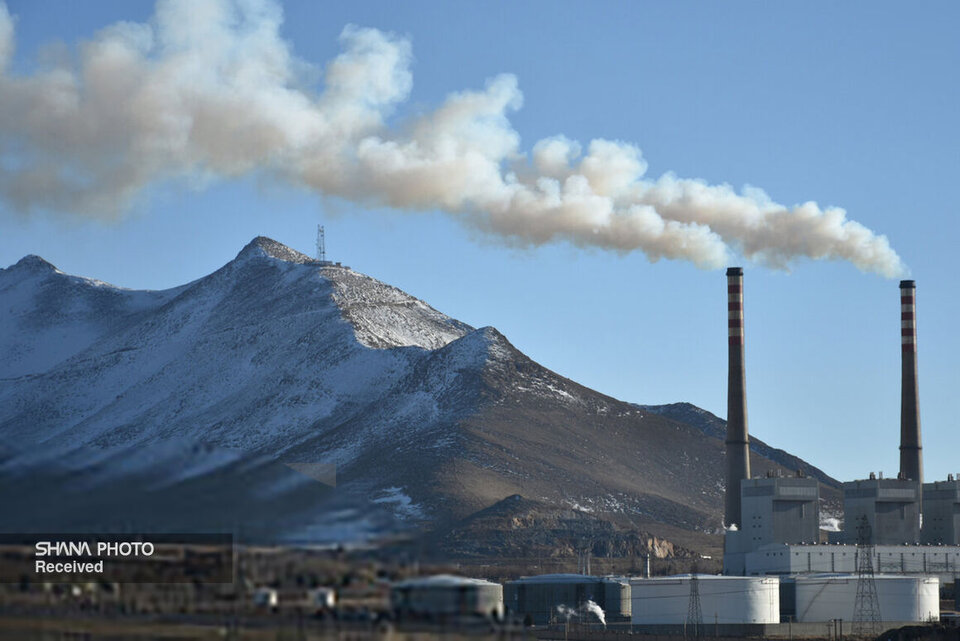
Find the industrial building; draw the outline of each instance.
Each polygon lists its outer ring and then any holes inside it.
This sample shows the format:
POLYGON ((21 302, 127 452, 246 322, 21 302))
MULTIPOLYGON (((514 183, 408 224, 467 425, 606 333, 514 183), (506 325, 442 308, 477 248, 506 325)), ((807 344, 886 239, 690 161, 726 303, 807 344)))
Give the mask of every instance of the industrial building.
POLYGON ((411 579, 391 585, 390 596, 391 607, 397 619, 415 619, 432 621, 477 618, 500 619, 503 615, 503 590, 500 584, 482 580, 449 575, 437 575, 411 579))
POLYGON ((749 459, 744 454, 749 447, 745 387, 743 288, 742 268, 727 269, 729 351, 724 563, 724 575, 753 575, 856 571, 856 542, 876 545, 875 572, 929 574, 951 582, 960 568, 960 481, 952 479, 923 484, 917 366, 916 283, 911 280, 900 281, 901 361, 900 471, 897 478, 886 479, 875 477, 843 483, 844 531, 829 536, 830 545, 822 545, 819 527, 819 487, 816 479, 792 478, 750 479, 749 459))
POLYGON ((917 481, 902 479, 872 478, 843 483, 843 498, 845 525, 840 542, 855 544, 858 540, 857 524, 866 523, 869 527, 864 535, 868 543, 879 545, 917 544, 920 540, 920 485, 917 481))
POLYGON ((779 578, 775 577, 741 577, 687 574, 678 576, 631 579, 630 586, 632 593, 632 623, 636 625, 683 625, 687 623, 692 589, 691 582, 696 582, 703 623, 712 625, 745 624, 780 624, 779 578))
MULTIPOLYGON (((773 543, 745 554, 743 575, 790 575, 810 573, 855 573, 857 569, 857 549, 856 545, 832 544, 808 545, 773 543)), ((960 546, 879 545, 874 548, 871 564, 875 573, 887 573, 918 574, 936 577, 945 583, 952 583, 960 571, 960 546)))
POLYGON ((555 574, 525 577, 504 584, 504 600, 506 608, 510 615, 522 618, 536 625, 544 625, 564 618, 567 613, 574 612, 582 616, 589 614, 589 601, 594 603, 605 612, 606 623, 629 622, 631 615, 631 589, 628 583, 615 578, 590 576, 575 574, 555 574))
POLYGON ((960 480, 955 480, 953 475, 949 475, 947 480, 924 484, 922 492, 923 510, 923 527, 921 531, 921 542, 926 544, 960 546, 960 480))
POLYGON ((724 562, 729 574, 745 574, 745 554, 772 543, 816 543, 819 539, 819 484, 816 479, 800 477, 771 477, 767 478, 747 479, 741 481, 741 528, 727 532, 725 539, 724 562))

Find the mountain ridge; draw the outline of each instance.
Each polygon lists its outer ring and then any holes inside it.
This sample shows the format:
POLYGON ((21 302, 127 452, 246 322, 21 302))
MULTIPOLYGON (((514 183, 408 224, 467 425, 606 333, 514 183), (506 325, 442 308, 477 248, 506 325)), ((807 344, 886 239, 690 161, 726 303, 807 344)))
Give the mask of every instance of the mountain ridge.
MULTIPOLYGON (((253 540, 342 541, 372 539, 425 528, 438 532, 515 494, 554 510, 574 510, 657 535, 690 536, 690 546, 717 546, 722 498, 722 443, 713 425, 614 399, 552 372, 523 354, 493 327, 472 328, 394 287, 343 266, 324 264, 266 237, 256 237, 222 268, 187 284, 161 291, 127 290, 49 270, 30 280, 11 278, 16 265, 0 271, 0 355, 9 357, 0 372, 0 434, 17 446, 0 461, 0 498, 18 507, 19 524, 64 527, 129 527, 230 528, 253 540), (337 466, 335 489, 290 468, 289 464, 337 466), (43 519, 29 506, 38 502, 57 507, 43 519)), ((789 455, 754 448, 755 471, 791 469, 789 455)))

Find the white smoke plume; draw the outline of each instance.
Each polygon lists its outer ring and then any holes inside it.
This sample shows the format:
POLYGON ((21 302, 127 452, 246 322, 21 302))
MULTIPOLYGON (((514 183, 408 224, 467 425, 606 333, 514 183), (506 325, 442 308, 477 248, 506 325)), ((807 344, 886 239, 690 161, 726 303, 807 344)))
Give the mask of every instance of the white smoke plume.
POLYGON ((562 604, 556 606, 556 611, 559 616, 564 618, 565 621, 569 621, 576 613, 576 610, 570 607, 562 604))
POLYGON ((591 613, 606 627, 606 621, 605 614, 602 608, 595 602, 591 600, 589 600, 583 604, 583 609, 587 612, 591 613))
POLYGON ((606 626, 606 619, 604 610, 598 604, 592 600, 587 600, 580 605, 579 608, 575 609, 564 604, 557 605, 556 608, 557 615, 567 621, 578 615, 585 615, 589 614, 594 616, 599 622, 606 626))
POLYGON ((0 206, 16 212, 48 211, 116 217, 130 209, 151 185, 174 178, 199 183, 257 172, 357 203, 408 210, 444 210, 470 225, 518 246, 560 241, 623 252, 641 251, 652 261, 664 258, 688 260, 703 268, 723 267, 737 253, 760 264, 782 269, 798 258, 847 260, 861 269, 894 278, 906 270, 886 238, 849 219, 840 208, 822 208, 812 202, 785 208, 756 189, 735 190, 669 174, 652 180, 638 146, 597 138, 584 147, 562 136, 540 140, 525 154, 507 115, 523 103, 515 76, 504 74, 489 80, 483 89, 455 92, 433 111, 399 123, 389 119, 412 92, 411 46, 408 40, 373 29, 347 26, 340 35, 342 53, 326 65, 320 90, 306 82, 308 64, 296 58, 280 34, 282 10, 269 0, 161 0, 149 24, 116 23, 79 45, 77 57, 22 75, 10 69, 15 37, 12 16, 0 1, 0 206))

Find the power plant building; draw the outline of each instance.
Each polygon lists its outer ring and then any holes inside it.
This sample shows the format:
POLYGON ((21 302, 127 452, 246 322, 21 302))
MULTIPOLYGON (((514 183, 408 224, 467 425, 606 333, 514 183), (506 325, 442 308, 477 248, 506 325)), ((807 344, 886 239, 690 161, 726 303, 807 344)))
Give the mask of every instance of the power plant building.
POLYGON ((745 574, 744 554, 772 543, 816 543, 819 539, 819 484, 816 479, 800 477, 770 477, 742 480, 740 485, 742 524, 739 530, 728 531, 725 542, 724 564, 727 574, 745 574))
POLYGON ((902 359, 900 469, 897 479, 871 478, 844 483, 844 529, 836 536, 830 535, 830 545, 820 544, 819 515, 819 487, 816 479, 792 478, 749 478, 749 461, 744 452, 749 446, 746 422, 746 403, 743 360, 743 277, 741 268, 727 269, 729 348, 728 399, 724 561, 724 574, 753 576, 856 572, 856 545, 865 521, 867 542, 876 546, 875 572, 931 575, 951 583, 960 571, 960 479, 923 484, 917 372, 916 282, 900 282, 901 350, 902 359))
POLYGON ((819 483, 816 479, 800 477, 772 477, 745 480, 741 482, 741 496, 743 514, 742 535, 751 542, 751 547, 755 548, 773 542, 798 543, 815 543, 819 536, 819 483))
POLYGON ((920 485, 917 481, 901 479, 870 479, 843 483, 843 498, 845 525, 841 543, 856 543, 858 539, 858 524, 865 522, 869 525, 868 542, 877 545, 917 544, 920 540, 920 485))
POLYGON ((955 480, 951 474, 947 480, 923 484, 923 527, 921 531, 921 542, 926 544, 955 546, 960 545, 960 481, 955 480))
MULTIPOLYGON (((816 573, 855 573, 857 569, 857 549, 855 545, 833 544, 803 545, 774 543, 744 554, 744 574, 749 575, 792 575, 816 573)), ((916 545, 879 545, 874 548, 873 565, 875 573, 923 575, 937 577, 944 582, 953 582, 955 576, 960 573, 960 546, 916 545)))
POLYGON ((519 578, 504 584, 504 600, 507 611, 512 615, 527 619, 534 625, 543 625, 562 620, 574 613, 580 618, 591 617, 590 601, 595 604, 605 613, 606 623, 629 622, 631 617, 631 586, 623 580, 607 577, 598 577, 575 574, 553 574, 519 578))

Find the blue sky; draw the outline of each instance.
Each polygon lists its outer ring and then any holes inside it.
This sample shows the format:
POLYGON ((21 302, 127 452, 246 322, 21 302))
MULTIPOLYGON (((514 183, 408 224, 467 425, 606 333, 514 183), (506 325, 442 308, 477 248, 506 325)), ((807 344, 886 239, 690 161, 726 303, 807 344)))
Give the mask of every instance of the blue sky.
MULTIPOLYGON (((413 49, 413 89, 391 118, 395 123, 435 108, 452 92, 482 89, 487 79, 503 72, 516 74, 524 106, 508 115, 525 152, 539 139, 560 134, 585 144, 594 137, 624 141, 640 147, 653 179, 667 172, 734 187, 758 186, 787 207, 810 200, 844 208, 850 218, 887 237, 917 282, 921 408, 927 480, 959 472, 960 442, 951 400, 960 383, 955 245, 960 230, 951 189, 960 170, 957 72, 960 50, 954 33, 960 11, 953 3, 747 3, 397 2, 341 3, 285 2, 281 34, 297 57, 320 69, 342 50, 337 37, 348 23, 409 37, 413 49)), ((10 265, 28 252, 41 255, 64 270, 135 288, 165 288, 200 277, 230 260, 251 237, 263 234, 312 254, 316 223, 326 225, 329 257, 400 287, 473 326, 494 325, 526 354, 567 377, 621 399, 642 403, 689 401, 724 416, 726 387, 726 298, 723 272, 667 258, 651 264, 643 254, 576 248, 563 240, 535 248, 510 247, 434 209, 404 212, 332 198, 253 172, 236 177, 152 181, 130 211, 114 221, 43 209, 25 213, 0 200, 0 265, 10 265)), ((847 262, 798 259, 787 273, 735 258, 744 265, 748 397, 751 434, 807 459, 843 481, 898 469, 899 407, 899 305, 897 280, 862 272, 847 262)), ((30 74, 52 57, 69 58, 80 43, 116 21, 147 22, 154 11, 151 2, 8 2, 16 27, 16 48, 10 74, 30 74)))

